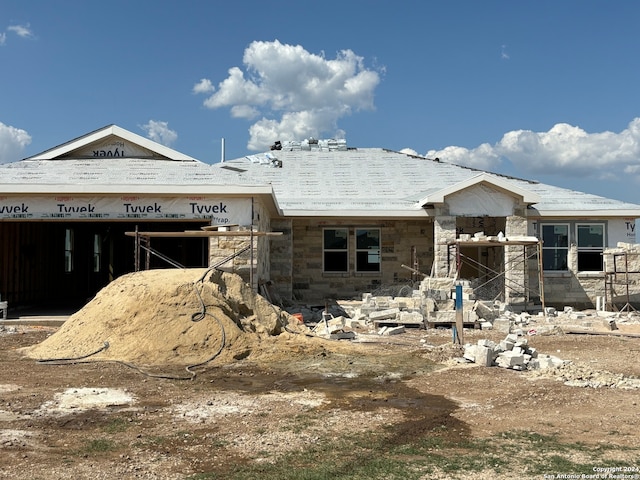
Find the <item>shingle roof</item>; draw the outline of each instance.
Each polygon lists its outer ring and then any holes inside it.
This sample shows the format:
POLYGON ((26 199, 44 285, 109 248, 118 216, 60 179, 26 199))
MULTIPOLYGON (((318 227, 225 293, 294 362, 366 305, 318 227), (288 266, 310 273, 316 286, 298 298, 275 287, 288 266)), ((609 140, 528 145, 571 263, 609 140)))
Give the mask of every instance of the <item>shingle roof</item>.
MULTIPOLYGON (((359 148, 340 151, 276 150, 228 161, 213 167, 242 170, 236 176, 259 179, 272 185, 279 205, 285 215, 297 215, 325 213, 367 215, 412 215, 422 211, 419 201, 437 192, 468 181, 483 172, 478 170, 413 155, 377 148, 359 148)), ((541 200, 532 207, 532 214, 567 216, 592 214, 622 216, 640 216, 640 206, 581 192, 574 191, 540 183, 491 173, 503 184, 511 184, 515 190, 531 192, 541 200)))
POLYGON ((640 217, 640 206, 526 180, 489 173, 422 157, 378 148, 348 148, 343 143, 308 145, 247 156, 213 165, 209 165, 115 126, 110 125, 19 162, 0 165, 0 193, 16 194, 51 193, 143 193, 169 195, 190 193, 240 195, 273 194, 282 214, 289 216, 372 216, 386 217, 425 216, 424 203, 472 184, 477 176, 532 203, 530 214, 546 216, 569 216, 588 215, 640 217), (127 159, 96 155, 100 148, 109 148, 113 145, 122 145, 127 148, 127 159))

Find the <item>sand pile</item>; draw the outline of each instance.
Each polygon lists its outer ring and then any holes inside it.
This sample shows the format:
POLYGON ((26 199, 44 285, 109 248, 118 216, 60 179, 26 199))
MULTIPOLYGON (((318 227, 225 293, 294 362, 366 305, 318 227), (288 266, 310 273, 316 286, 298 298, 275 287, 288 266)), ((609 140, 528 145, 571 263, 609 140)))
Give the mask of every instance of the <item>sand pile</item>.
POLYGON ((38 345, 22 349, 26 356, 39 360, 77 358, 96 351, 108 343, 108 348, 92 356, 87 360, 116 360, 140 365, 196 365, 214 356, 216 363, 247 357, 261 338, 283 334, 283 322, 290 329, 304 330, 296 319, 253 292, 238 275, 214 271, 199 282, 207 269, 166 270, 151 270, 127 274, 115 280, 103 289, 83 308, 71 316, 57 332, 38 345))

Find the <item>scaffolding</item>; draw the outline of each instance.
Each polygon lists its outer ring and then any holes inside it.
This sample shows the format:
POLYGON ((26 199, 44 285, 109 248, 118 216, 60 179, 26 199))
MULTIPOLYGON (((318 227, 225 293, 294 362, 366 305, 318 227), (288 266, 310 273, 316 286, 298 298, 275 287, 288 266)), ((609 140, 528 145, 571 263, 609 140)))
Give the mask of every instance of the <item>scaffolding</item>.
POLYGON ((501 281, 502 289, 490 300, 497 300, 501 295, 504 300, 506 288, 519 289, 525 296, 525 303, 530 304, 533 295, 539 298, 544 313, 545 309, 544 286, 542 255, 542 241, 537 240, 503 240, 499 241, 483 240, 458 240, 447 243, 448 271, 452 273, 452 255, 455 259, 455 279, 459 279, 460 274, 463 264, 471 265, 483 273, 480 277, 484 279, 478 284, 473 286, 474 294, 493 282, 501 281), (462 253, 462 247, 482 247, 503 249, 502 269, 498 270, 482 263, 462 253), (537 289, 526 281, 529 278, 529 262, 532 258, 536 260, 537 278, 538 282, 537 289), (522 247, 521 253, 510 257, 509 261, 505 260, 504 248, 511 246, 522 247), (506 274, 515 270, 521 268, 526 282, 521 284, 506 274))
POLYGON ((249 283, 254 287, 254 238, 261 236, 277 236, 282 235, 282 232, 269 232, 250 230, 219 230, 214 227, 208 227, 202 230, 188 230, 181 232, 139 232, 136 226, 135 232, 125 232, 125 236, 131 236, 135 238, 134 255, 135 267, 135 271, 141 271, 142 252, 144 252, 144 269, 148 270, 150 267, 150 257, 153 255, 159 258, 177 268, 186 268, 177 262, 151 247, 151 238, 155 237, 164 238, 222 237, 249 237, 249 244, 230 255, 212 266, 217 268, 243 253, 250 250, 250 267, 249 272, 250 278, 249 283))
POLYGON ((631 304, 630 285, 632 282, 632 276, 640 277, 640 271, 633 270, 629 270, 629 256, 639 256, 640 252, 624 252, 609 253, 605 252, 605 255, 612 255, 612 261, 611 268, 606 268, 605 275, 604 302, 604 306, 605 310, 624 312, 637 311, 631 304), (615 302, 615 298, 619 296, 616 290, 616 286, 622 286, 626 302, 622 308, 618 309, 615 302), (618 265, 621 258, 623 260, 622 265, 618 265))

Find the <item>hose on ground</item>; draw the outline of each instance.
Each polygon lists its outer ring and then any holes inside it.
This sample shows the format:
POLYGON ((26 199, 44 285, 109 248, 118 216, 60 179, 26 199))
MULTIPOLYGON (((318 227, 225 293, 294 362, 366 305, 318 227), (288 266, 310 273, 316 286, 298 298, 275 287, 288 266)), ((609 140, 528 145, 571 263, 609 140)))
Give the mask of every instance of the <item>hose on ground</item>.
POLYGON ((208 312, 206 305, 197 286, 198 283, 202 283, 206 275, 213 269, 208 269, 202 277, 192 284, 201 306, 201 310, 192 314, 191 319, 192 322, 198 322, 204 319, 207 315, 212 317, 221 329, 221 341, 218 350, 211 356, 204 361, 186 366, 185 369, 190 376, 177 376, 165 374, 156 374, 145 371, 136 365, 132 363, 119 360, 87 360, 88 358, 108 349, 110 345, 108 341, 104 342, 102 347, 88 354, 76 357, 50 358, 37 360, 37 363, 53 365, 64 365, 84 363, 108 362, 122 365, 135 370, 140 373, 148 377, 173 380, 193 380, 198 374, 192 370, 209 363, 215 359, 222 351, 226 343, 226 335, 224 326, 218 317, 208 312))

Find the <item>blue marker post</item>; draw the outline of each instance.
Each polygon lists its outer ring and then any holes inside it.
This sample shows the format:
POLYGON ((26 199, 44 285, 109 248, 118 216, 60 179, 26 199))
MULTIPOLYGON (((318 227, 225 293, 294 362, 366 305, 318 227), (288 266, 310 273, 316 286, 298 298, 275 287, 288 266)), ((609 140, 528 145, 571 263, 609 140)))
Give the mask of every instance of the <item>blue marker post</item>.
POLYGON ((453 327, 453 342, 462 345, 463 343, 463 305, 462 284, 456 284, 455 289, 455 294, 456 296, 455 301, 456 319, 456 323, 453 327))

